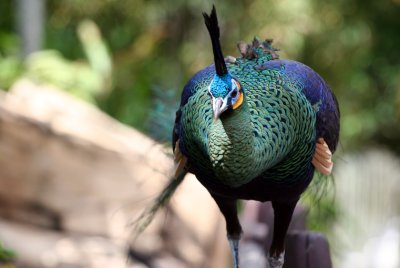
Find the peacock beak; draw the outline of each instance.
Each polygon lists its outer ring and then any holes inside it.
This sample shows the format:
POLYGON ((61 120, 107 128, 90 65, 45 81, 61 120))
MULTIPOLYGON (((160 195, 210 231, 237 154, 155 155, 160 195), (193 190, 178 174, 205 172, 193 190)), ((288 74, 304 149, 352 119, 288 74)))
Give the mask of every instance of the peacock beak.
POLYGON ((216 98, 213 98, 213 102, 212 104, 213 108, 214 120, 215 122, 226 109, 227 111, 228 104, 227 106, 227 101, 220 97, 216 98))

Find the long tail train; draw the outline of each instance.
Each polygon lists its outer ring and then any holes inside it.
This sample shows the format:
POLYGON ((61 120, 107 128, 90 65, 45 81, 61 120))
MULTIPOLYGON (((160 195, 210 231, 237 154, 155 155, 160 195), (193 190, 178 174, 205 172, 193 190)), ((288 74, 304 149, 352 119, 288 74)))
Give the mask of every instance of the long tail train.
POLYGON ((168 183, 163 190, 153 202, 151 206, 147 207, 138 218, 131 223, 131 226, 134 226, 133 233, 133 238, 136 239, 147 227, 151 222, 159 209, 166 205, 169 200, 176 190, 177 188, 182 182, 188 172, 184 169, 181 169, 180 172, 175 173, 175 174, 168 183))

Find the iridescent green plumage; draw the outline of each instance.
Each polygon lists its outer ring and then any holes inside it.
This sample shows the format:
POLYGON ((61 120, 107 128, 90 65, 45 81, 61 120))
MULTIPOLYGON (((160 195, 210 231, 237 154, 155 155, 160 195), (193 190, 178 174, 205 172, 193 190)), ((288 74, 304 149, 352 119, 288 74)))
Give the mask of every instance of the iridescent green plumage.
POLYGON ((315 140, 315 120, 316 112, 301 90, 302 86, 287 80, 284 76, 285 69, 284 65, 279 69, 264 69, 259 66, 270 60, 270 52, 259 52, 256 60, 250 60, 243 58, 238 58, 235 63, 227 64, 229 72, 232 76, 239 80, 243 87, 245 94, 244 104, 238 109, 225 114, 221 119, 215 122, 213 120, 211 103, 207 88, 214 74, 211 70, 199 80, 194 81, 191 85, 191 96, 181 109, 182 115, 182 138, 184 150, 190 159, 196 159, 196 165, 200 165, 207 170, 213 170, 216 179, 229 186, 236 187, 244 184, 258 176, 262 176, 265 171, 280 163, 276 176, 269 171, 265 175, 266 180, 281 180, 295 170, 309 162, 312 156, 315 140))

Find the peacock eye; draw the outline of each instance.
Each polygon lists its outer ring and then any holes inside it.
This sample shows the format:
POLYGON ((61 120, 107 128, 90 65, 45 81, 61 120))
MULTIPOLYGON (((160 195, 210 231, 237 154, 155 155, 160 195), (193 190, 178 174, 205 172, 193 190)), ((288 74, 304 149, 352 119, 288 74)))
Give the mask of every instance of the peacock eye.
POLYGON ((231 96, 232 98, 236 98, 237 94, 237 90, 234 90, 231 94, 231 96))

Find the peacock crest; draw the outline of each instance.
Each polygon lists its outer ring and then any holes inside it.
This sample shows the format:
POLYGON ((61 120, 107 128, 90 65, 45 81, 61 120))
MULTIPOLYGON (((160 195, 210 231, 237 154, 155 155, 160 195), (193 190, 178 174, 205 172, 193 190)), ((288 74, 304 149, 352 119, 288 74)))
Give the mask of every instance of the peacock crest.
POLYGON ((254 37, 253 41, 251 43, 239 42, 237 45, 239 51, 244 59, 249 59, 249 60, 257 58, 265 58, 268 60, 272 60, 279 59, 279 56, 276 52, 280 50, 276 48, 272 47, 273 39, 266 39, 262 42, 258 37, 254 37))

